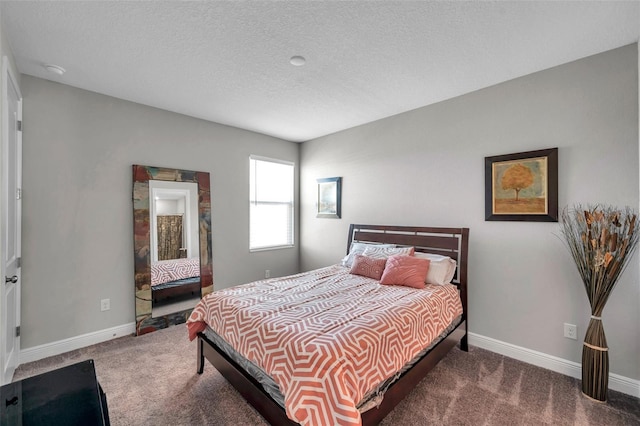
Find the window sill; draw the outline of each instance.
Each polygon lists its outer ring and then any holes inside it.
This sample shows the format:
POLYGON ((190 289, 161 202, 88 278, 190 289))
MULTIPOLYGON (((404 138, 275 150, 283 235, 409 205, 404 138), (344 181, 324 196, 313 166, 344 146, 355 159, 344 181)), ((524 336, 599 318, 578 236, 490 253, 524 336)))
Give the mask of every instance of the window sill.
POLYGON ((283 245, 279 246, 272 246, 260 248, 256 248, 250 249, 250 253, 253 252, 258 252, 276 250, 286 249, 295 248, 295 245, 283 245))

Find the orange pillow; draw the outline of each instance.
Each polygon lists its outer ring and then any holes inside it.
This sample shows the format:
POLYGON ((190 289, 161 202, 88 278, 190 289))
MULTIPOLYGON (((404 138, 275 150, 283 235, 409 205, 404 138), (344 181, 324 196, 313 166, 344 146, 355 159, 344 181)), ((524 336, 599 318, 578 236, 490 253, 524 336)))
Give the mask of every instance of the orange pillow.
POLYGON ((382 274, 385 268, 386 259, 378 259, 372 258, 357 254, 354 258, 353 264, 351 268, 350 273, 367 277, 372 278, 376 280, 380 280, 382 274))
POLYGON ((398 255, 392 256, 387 259, 386 265, 380 280, 381 284, 390 285, 401 285, 421 289, 425 287, 425 280, 430 263, 430 259, 417 258, 413 256, 398 255))

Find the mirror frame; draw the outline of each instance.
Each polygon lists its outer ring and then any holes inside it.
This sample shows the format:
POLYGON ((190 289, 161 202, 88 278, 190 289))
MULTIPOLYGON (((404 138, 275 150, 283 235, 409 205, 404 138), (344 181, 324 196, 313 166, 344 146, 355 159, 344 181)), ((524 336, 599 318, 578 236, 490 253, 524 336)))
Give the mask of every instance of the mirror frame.
POLYGON ((210 176, 208 172, 201 172, 140 165, 133 165, 133 217, 134 239, 135 300, 136 320, 136 335, 141 335, 176 324, 185 322, 193 309, 185 310, 152 319, 151 262, 150 237, 150 205, 149 180, 184 182, 195 182, 198 186, 198 202, 201 298, 213 291, 212 245, 211 232, 211 213, 210 176))

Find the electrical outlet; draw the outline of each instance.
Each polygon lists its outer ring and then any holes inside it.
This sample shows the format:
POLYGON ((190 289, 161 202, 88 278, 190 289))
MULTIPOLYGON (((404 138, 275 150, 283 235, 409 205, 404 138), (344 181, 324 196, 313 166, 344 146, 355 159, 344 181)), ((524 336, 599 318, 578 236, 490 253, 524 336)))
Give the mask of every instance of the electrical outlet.
POLYGON ((266 271, 265 269, 265 278, 270 278, 271 275, 271 271, 267 269, 266 271))
POLYGON ((101 302, 101 311, 105 311, 110 310, 110 299, 102 299, 101 302))
POLYGON ((564 337, 575 340, 577 340, 577 326, 572 324, 564 323, 564 337))

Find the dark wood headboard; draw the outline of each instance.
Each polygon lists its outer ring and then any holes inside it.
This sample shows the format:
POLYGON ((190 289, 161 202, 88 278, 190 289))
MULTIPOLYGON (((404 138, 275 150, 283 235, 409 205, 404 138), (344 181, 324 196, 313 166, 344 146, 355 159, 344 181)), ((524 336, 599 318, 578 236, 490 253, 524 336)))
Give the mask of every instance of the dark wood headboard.
POLYGON ((448 256, 457 261, 457 269, 452 283, 458 286, 464 311, 463 318, 467 320, 467 282, 468 248, 469 228, 461 228, 422 227, 404 226, 372 225, 350 224, 347 248, 348 253, 352 242, 363 242, 389 244, 395 244, 399 246, 413 246, 416 251, 448 256))

